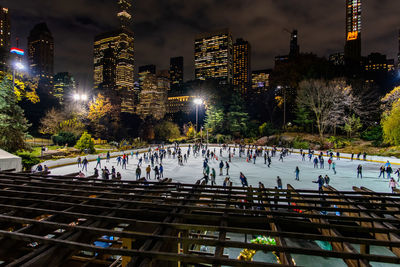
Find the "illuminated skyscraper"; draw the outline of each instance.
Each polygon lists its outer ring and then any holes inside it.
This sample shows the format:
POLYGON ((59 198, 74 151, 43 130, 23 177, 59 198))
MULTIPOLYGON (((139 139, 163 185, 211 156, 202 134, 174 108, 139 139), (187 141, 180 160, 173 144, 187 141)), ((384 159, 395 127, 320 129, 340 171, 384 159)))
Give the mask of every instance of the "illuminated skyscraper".
POLYGON ((233 43, 231 34, 228 29, 223 29, 223 30, 201 34, 196 37, 195 42, 195 75, 196 79, 204 80, 209 79, 219 79, 223 83, 232 83, 233 75, 233 43))
POLYGON ((247 93, 251 85, 251 46, 249 42, 242 39, 237 39, 234 45, 233 54, 233 84, 239 91, 243 96, 247 93))
POLYGON ((356 60, 361 58, 361 0, 346 0, 346 34, 345 57, 347 59, 356 60))
POLYGON ((8 8, 3 8, 5 7, 0 6, 0 70, 5 70, 7 65, 8 58, 11 46, 11 41, 10 22, 10 18, 8 8))
POLYGON ((28 38, 28 56, 30 71, 31 74, 39 78, 39 88, 45 91, 46 93, 51 91, 53 82, 54 58, 54 41, 51 33, 48 28, 46 23, 42 23, 35 25, 33 29, 32 29, 28 38))
POLYGON ((63 104, 68 98, 72 100, 72 95, 74 91, 76 88, 75 80, 71 74, 67 72, 62 72, 55 75, 54 76, 54 85, 51 94, 57 98, 60 104, 63 104))
POLYGON ((171 90, 177 89, 175 88, 183 83, 184 67, 184 58, 182 57, 174 57, 170 59, 170 72, 169 70, 170 76, 170 84, 171 90))
POLYGON ((132 17, 130 13, 131 4, 129 0, 118 0, 119 9, 118 16, 120 23, 120 29, 101 34, 95 37, 94 48, 94 89, 110 97, 115 104, 120 104, 122 112, 134 113, 134 34, 129 28, 132 17))
POLYGON ((253 94, 259 94, 264 92, 268 90, 269 86, 269 82, 270 76, 272 72, 272 69, 266 69, 264 70, 257 70, 252 72, 252 90, 253 94))
POLYGON ((141 91, 143 87, 144 78, 145 79, 148 74, 156 74, 156 66, 151 64, 152 65, 148 65, 140 66, 138 69, 139 83, 139 87, 141 91))

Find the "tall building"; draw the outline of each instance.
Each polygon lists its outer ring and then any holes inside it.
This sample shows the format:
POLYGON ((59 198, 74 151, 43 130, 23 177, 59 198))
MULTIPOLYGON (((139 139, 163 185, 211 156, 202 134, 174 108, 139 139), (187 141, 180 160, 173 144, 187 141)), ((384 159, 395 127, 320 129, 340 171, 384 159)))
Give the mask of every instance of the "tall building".
POLYGON ((195 40, 195 77, 200 80, 213 79, 219 79, 221 83, 230 84, 232 83, 233 75, 233 46, 232 35, 228 29, 224 29, 219 31, 204 33, 197 36, 195 40))
POLYGON ((54 42, 53 37, 46 23, 41 23, 34 26, 34 27, 30 32, 28 39, 28 56, 30 71, 31 75, 35 76, 39 78, 39 88, 48 94, 51 91, 53 83, 54 57, 54 42))
POLYGON ((72 95, 76 88, 76 85, 74 77, 69 73, 67 72, 61 72, 54 75, 54 84, 53 89, 50 93, 57 98, 60 104, 62 104, 69 100, 67 99, 72 99, 72 95))
POLYGON ((291 57, 295 57, 299 55, 300 53, 300 48, 298 44, 298 30, 294 29, 291 33, 290 48, 289 56, 291 57))
POLYGON ((130 13, 131 4, 129 0, 118 0, 119 10, 117 15, 120 22, 120 28, 116 30, 101 34, 95 37, 94 46, 94 89, 99 92, 102 92, 109 96, 115 104, 120 104, 122 112, 134 113, 134 38, 134 34, 129 28, 132 17, 130 13))
POLYGON ((156 66, 152 64, 149 65, 139 66, 138 70, 139 82, 139 87, 141 91, 143 87, 144 78, 145 79, 148 74, 156 74, 156 66))
POLYGON ((167 112, 167 94, 170 85, 169 80, 163 77, 158 77, 156 74, 148 73, 145 77, 143 81, 143 85, 142 89, 140 93, 140 102, 137 106, 137 112, 141 118, 145 118, 150 116, 158 120, 163 119, 167 112))
POLYGON ((345 58, 352 60, 357 60, 361 58, 361 0, 346 0, 346 35, 345 54, 345 58))
POLYGON ((248 91, 251 85, 251 46, 249 42, 242 39, 237 39, 234 45, 233 54, 233 84, 238 90, 244 96, 248 91))
POLYGON ((269 82, 270 76, 272 72, 272 69, 265 69, 263 70, 257 70, 252 72, 252 93, 255 94, 259 94, 264 92, 268 90, 269 86, 269 82))
POLYGON ((177 89, 176 88, 176 87, 182 84, 184 79, 184 59, 181 55, 180 57, 174 57, 170 59, 170 71, 169 69, 170 77, 170 84, 171 90, 177 89))
POLYGON ((7 8, 0 6, 0 70, 6 70, 8 61, 11 44, 10 17, 8 8, 7 8))

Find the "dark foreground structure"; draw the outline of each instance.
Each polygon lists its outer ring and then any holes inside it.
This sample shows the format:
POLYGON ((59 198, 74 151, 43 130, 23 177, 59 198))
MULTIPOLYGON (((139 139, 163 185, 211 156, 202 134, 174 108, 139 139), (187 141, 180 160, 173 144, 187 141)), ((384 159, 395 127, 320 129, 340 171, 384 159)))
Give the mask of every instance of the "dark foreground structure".
POLYGON ((350 266, 369 266, 374 262, 400 264, 400 195, 376 193, 364 188, 357 188, 348 192, 339 192, 330 187, 325 187, 323 192, 308 190, 297 190, 289 185, 287 190, 265 189, 261 183, 259 188, 224 187, 203 185, 200 181, 195 185, 172 183, 167 179, 159 182, 105 181, 93 178, 76 178, 74 174, 63 176, 39 174, 14 173, 5 171, 0 173, 0 266, 201 266, 293 266, 297 259, 307 258, 317 263, 318 259, 335 260, 350 266), (271 261, 251 260, 256 250, 271 261), (254 242, 256 238, 274 240, 274 244, 254 242), (241 249, 240 258, 236 257, 241 249))

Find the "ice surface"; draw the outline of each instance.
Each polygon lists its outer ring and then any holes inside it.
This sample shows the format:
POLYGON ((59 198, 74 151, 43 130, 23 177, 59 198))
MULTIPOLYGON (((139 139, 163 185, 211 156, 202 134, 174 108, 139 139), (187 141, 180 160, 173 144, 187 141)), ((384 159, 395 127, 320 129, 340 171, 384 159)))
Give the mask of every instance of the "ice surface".
MULTIPOLYGON (((317 180, 319 175, 328 175, 330 178, 330 185, 339 190, 351 191, 353 186, 363 186, 378 192, 391 192, 387 179, 378 178, 380 166, 384 163, 379 163, 357 160, 343 159, 337 160, 335 156, 337 174, 335 175, 332 170, 328 170, 328 159, 325 152, 325 169, 313 168, 313 162, 308 160, 302 161, 301 157, 298 153, 294 153, 285 157, 283 162, 279 161, 279 156, 273 157, 270 169, 264 162, 264 158, 258 157, 255 164, 246 161, 246 157, 238 157, 238 149, 230 164, 229 176, 234 186, 241 186, 239 175, 242 171, 247 178, 249 185, 257 186, 260 181, 267 187, 276 187, 276 176, 281 176, 284 187, 289 184, 298 189, 318 189, 318 185, 311 182, 317 180), (357 178, 356 170, 359 163, 363 166, 363 179, 357 178), (300 181, 295 181, 295 169, 297 165, 300 169, 300 181)), ((164 178, 172 178, 174 182, 190 183, 194 183, 203 177, 203 159, 201 156, 195 157, 191 154, 184 166, 179 166, 176 158, 168 157, 163 160, 164 172, 164 178)), ((138 161, 135 155, 129 159, 129 163, 126 170, 122 170, 121 166, 117 166, 116 158, 112 158, 108 164, 104 158, 102 161, 102 167, 106 166, 110 171, 112 166, 115 166, 116 170, 121 173, 123 180, 135 180, 135 172, 138 161)), ((73 165, 51 169, 52 174, 63 175, 81 170, 75 164, 73 165)), ((226 172, 224 167, 224 176, 219 176, 219 161, 213 160, 209 160, 210 172, 213 167, 217 174, 216 179, 217 185, 222 185, 226 172)), ((219 157, 219 149, 217 146, 216 150, 219 160, 228 161, 228 151, 223 151, 222 157, 219 157)), ((92 175, 96 162, 90 162, 88 166, 88 171, 85 175, 92 175)), ((143 163, 142 168, 142 176, 145 176, 145 168, 149 163, 143 163)), ((392 166, 394 172, 399 166, 394 164, 397 160, 393 158, 392 166)), ((151 173, 151 179, 154 179, 154 170, 151 173)), ((184 147, 181 151, 186 152, 188 148, 184 147)), ((210 147, 211 151, 215 148, 210 147)), ((53 165, 57 163, 52 162, 53 165)))

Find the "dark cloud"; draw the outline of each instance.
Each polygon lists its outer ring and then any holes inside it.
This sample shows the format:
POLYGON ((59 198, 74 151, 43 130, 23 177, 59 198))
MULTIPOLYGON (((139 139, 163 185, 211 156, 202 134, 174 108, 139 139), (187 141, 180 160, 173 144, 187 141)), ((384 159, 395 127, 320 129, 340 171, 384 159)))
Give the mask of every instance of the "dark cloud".
MULTIPOLYGON (((159 69, 168 69, 170 57, 183 55, 185 59, 186 79, 193 78, 193 41, 196 34, 208 30, 229 27, 235 38, 242 37, 251 42, 253 49, 252 67, 255 69, 273 67, 273 56, 287 53, 289 48, 289 34, 283 30, 298 28, 301 50, 305 52, 313 52, 321 56, 343 50, 345 34, 345 0, 305 0, 301 1, 291 0, 167 0, 134 0, 133 4, 136 60, 136 66, 147 64, 156 64, 159 69)), ((55 71, 70 71, 77 77, 82 87, 91 86, 92 80, 92 68, 93 40, 95 35, 117 27, 116 10, 116 0, 36 0, 32 1, 20 0, 3 0, 0 4, 11 9, 13 38, 19 36, 21 46, 26 46, 26 38, 34 24, 46 21, 55 38, 56 64, 55 71)), ((365 55, 373 51, 384 53, 393 59, 397 53, 397 33, 399 26, 398 12, 400 8, 400 1, 386 0, 363 1, 363 19, 362 23, 363 53, 365 55)))

